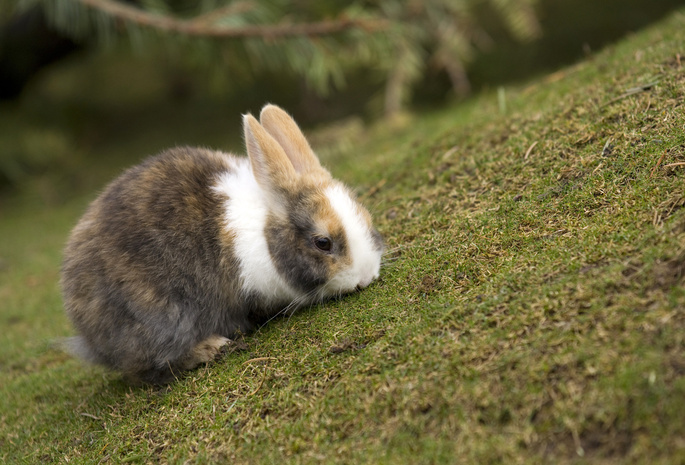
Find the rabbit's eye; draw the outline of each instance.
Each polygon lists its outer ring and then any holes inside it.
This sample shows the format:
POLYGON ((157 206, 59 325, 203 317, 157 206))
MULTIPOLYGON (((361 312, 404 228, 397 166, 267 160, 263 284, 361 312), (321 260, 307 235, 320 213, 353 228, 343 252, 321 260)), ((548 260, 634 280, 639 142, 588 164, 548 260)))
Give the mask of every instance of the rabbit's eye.
POLYGON ((324 237, 318 236, 313 238, 313 242, 316 247, 320 250, 323 251, 328 252, 331 250, 332 246, 332 242, 328 237, 324 237))

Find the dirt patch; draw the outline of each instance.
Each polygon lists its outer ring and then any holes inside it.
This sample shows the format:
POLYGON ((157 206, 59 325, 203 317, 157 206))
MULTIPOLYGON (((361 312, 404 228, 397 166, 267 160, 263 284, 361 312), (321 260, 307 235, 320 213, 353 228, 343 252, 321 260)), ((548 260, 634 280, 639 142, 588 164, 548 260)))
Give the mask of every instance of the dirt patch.
POLYGON ((366 347, 365 343, 358 344, 360 343, 345 339, 333 345, 329 349, 329 353, 334 354, 338 354, 349 351, 355 351, 366 347))
POLYGON ((427 275, 423 277, 418 289, 419 294, 430 294, 435 291, 438 286, 438 281, 434 275, 427 275))
POLYGON ((593 457, 611 458, 615 459, 625 457, 629 453, 634 442, 635 432, 630 429, 615 424, 605 425, 598 422, 587 424, 581 432, 568 429, 562 432, 556 432, 543 439, 538 445, 538 450, 544 457, 551 458, 565 457, 570 459, 583 457, 587 459, 593 457))
POLYGON ((665 260, 656 262, 653 269, 654 288, 667 289, 672 287, 675 285, 683 283, 683 279, 685 276, 685 248, 683 248, 672 258, 665 260))

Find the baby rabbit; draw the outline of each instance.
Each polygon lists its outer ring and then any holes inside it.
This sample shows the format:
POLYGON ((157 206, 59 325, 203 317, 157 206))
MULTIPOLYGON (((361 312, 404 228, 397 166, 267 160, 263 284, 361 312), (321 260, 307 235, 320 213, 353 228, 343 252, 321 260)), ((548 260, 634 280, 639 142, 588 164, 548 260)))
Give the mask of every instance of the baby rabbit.
POLYGON ((384 241, 371 224, 371 217, 344 185, 334 179, 321 165, 294 120, 281 108, 268 104, 262 109, 259 122, 250 114, 243 116, 244 136, 249 158, 199 148, 177 147, 150 158, 117 177, 89 207, 72 232, 64 253, 61 281, 66 312, 80 335, 67 341, 70 350, 85 359, 121 372, 131 381, 155 384, 171 382, 178 373, 214 359, 231 337, 240 332, 248 332, 274 315, 367 287, 378 276, 384 241))

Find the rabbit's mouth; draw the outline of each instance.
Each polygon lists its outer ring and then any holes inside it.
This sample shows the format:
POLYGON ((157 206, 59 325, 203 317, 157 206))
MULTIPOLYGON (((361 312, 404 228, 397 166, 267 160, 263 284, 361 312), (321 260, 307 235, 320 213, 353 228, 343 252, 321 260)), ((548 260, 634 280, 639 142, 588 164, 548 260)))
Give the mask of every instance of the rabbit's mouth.
POLYGON ((356 286, 337 287, 331 286, 330 282, 323 286, 320 293, 323 297, 323 299, 335 301, 342 299, 350 295, 360 292, 369 286, 378 276, 374 276, 372 279, 365 281, 360 281, 356 286))
POLYGON ((378 270, 372 268, 366 272, 353 270, 342 273, 334 277, 325 284, 321 289, 322 295, 331 297, 341 295, 346 295, 361 291, 368 287, 375 280, 379 277, 378 270))

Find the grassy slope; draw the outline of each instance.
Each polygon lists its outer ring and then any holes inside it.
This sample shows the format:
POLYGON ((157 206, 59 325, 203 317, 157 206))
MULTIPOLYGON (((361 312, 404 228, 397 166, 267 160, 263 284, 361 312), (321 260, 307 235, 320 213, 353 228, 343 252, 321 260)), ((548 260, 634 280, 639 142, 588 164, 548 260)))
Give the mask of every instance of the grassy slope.
POLYGON ((278 463, 282 462, 399 463, 469 462, 537 463, 541 461, 611 463, 676 463, 685 460, 685 287, 685 166, 663 167, 685 160, 685 62, 685 14, 681 13, 576 66, 523 88, 507 89, 507 115, 500 115, 495 96, 482 96, 461 107, 418 117, 402 131, 372 131, 361 148, 331 162, 332 171, 362 189, 389 244, 388 262, 379 281, 363 293, 274 322, 245 339, 246 347, 164 389, 131 388, 99 368, 85 367, 49 348, 48 340, 69 333, 56 286, 60 247, 86 200, 78 199, 51 211, 12 214, 0 222, 2 324, 6 329, 0 337, 0 462, 185 462, 278 463), (626 89, 655 82, 649 89, 626 96, 626 89))

